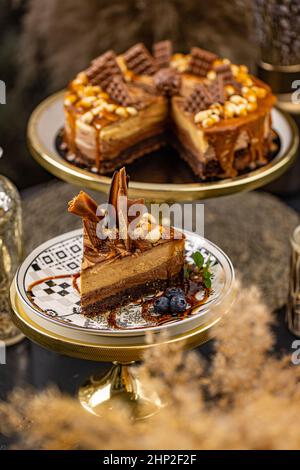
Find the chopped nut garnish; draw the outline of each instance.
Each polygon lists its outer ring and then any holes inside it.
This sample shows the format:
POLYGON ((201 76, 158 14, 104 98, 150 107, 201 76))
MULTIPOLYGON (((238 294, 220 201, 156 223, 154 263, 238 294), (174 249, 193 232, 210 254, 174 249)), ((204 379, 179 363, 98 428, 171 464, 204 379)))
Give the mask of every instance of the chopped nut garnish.
POLYGON ((235 90, 233 86, 231 85, 226 85, 225 88, 225 90, 228 96, 230 96, 234 94, 235 94, 235 90))
POLYGON ((207 74, 207 78, 210 80, 215 80, 216 76, 216 72, 213 70, 209 71, 207 74))
POLYGON ((215 115, 211 115, 211 116, 203 120, 202 124, 203 128, 211 127, 212 126, 220 120, 219 116, 215 115))
POLYGON ((209 117, 212 113, 212 110, 207 109, 209 110, 204 110, 197 113, 196 114, 194 117, 194 122, 196 123, 200 123, 205 119, 209 117))
POLYGON ((93 102, 97 100, 96 96, 87 96, 82 98, 79 104, 81 106, 86 107, 88 108, 92 106, 93 102))
POLYGON ((110 112, 114 112, 117 108, 119 106, 115 105, 117 104, 107 103, 105 101, 103 106, 106 111, 110 112))
POLYGON ((173 55, 171 61, 170 65, 175 68, 180 72, 182 73, 188 70, 190 59, 190 55, 186 55, 177 53, 173 55))
POLYGON ((80 117, 81 121, 87 124, 89 124, 93 121, 94 117, 93 113, 89 111, 85 113, 80 117))
POLYGON ((126 108, 122 107, 117 107, 115 111, 115 113, 119 116, 124 118, 128 116, 128 112, 127 112, 126 108))
POLYGON ((224 117, 226 118, 230 118, 234 117, 235 113, 235 105, 232 103, 228 101, 226 101, 224 107, 224 117))
POLYGON ((78 98, 77 97, 75 94, 69 94, 71 95, 67 95, 64 101, 64 105, 67 106, 69 106, 76 102, 78 98))
POLYGON ((267 92, 266 91, 265 89, 260 87, 254 86, 253 85, 252 90, 256 95, 259 98, 263 98, 265 97, 267 92))
POLYGON ((239 95, 232 95, 231 97, 230 95, 229 101, 235 104, 247 104, 247 100, 241 96, 239 95))
POLYGON ((127 111, 129 115, 133 116, 138 114, 138 112, 136 108, 129 106, 131 107, 126 107, 126 111, 127 111))
POLYGON ((241 103, 241 104, 236 105, 236 114, 239 116, 246 116, 247 114, 247 106, 248 104, 241 103))

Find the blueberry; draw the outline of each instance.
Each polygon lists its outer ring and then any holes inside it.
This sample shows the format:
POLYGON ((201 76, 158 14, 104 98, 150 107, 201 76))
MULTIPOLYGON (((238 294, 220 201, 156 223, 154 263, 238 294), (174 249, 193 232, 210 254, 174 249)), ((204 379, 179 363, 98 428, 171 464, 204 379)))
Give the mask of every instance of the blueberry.
POLYGON ((168 298, 163 296, 158 298, 154 301, 154 311, 157 313, 166 313, 170 308, 170 302, 168 298))
POLYGON ((180 313, 185 311, 187 307, 187 303, 185 299, 182 295, 175 295, 171 298, 170 303, 170 309, 172 313, 180 313))
POLYGON ((165 293, 165 296, 169 299, 171 299, 173 296, 178 295, 182 297, 186 296, 181 288, 174 287, 170 287, 169 289, 168 287, 165 293))

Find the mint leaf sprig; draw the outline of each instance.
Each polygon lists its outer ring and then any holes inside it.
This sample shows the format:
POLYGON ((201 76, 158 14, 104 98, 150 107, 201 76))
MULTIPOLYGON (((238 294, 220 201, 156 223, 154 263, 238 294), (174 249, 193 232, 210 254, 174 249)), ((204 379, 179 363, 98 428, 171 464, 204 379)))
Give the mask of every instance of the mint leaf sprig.
MULTIPOLYGON (((198 251, 197 251, 192 254, 192 257, 195 263, 197 273, 201 275, 203 277, 203 281, 206 288, 210 289, 212 285, 212 273, 210 269, 211 263, 210 257, 208 257, 206 264, 203 255, 198 251)), ((186 268, 185 276, 187 277, 191 274, 189 268, 186 268)))

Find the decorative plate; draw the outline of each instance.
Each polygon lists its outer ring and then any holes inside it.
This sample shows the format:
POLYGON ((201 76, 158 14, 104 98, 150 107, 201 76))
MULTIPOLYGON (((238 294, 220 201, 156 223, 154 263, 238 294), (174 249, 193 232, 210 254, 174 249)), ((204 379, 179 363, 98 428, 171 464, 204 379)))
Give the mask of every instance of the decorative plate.
MULTIPOLYGON (((147 331, 158 332, 165 328, 178 330, 179 324, 181 332, 199 325, 202 321, 206 321, 213 305, 220 304, 232 291, 234 276, 233 267, 228 257, 214 244, 196 234, 185 232, 186 238, 186 259, 190 264, 192 261, 191 254, 199 249, 206 260, 210 256, 212 274, 212 289, 208 298, 202 305, 195 307, 186 318, 174 317, 166 323, 160 325, 143 315, 143 310, 141 304, 136 302, 121 307, 114 311, 117 327, 112 327, 108 320, 110 311, 93 318, 86 317, 81 314, 79 293, 76 288, 76 274, 79 273, 82 255, 82 231, 79 229, 54 238, 41 245, 28 256, 18 270, 16 277, 16 286, 19 298, 25 308, 44 320, 54 323, 59 326, 96 335, 143 335, 147 331)), ((204 296, 204 292, 200 289, 196 297, 200 299, 204 296)))
MULTIPOLYGON (((208 182, 198 182, 187 165, 169 147, 138 160, 126 168, 131 178, 129 196, 135 198, 143 197, 148 200, 165 201, 188 201, 220 196, 257 188, 272 181, 283 173, 292 162, 296 156, 299 140, 297 127, 291 117, 278 109, 272 109, 273 128, 279 139, 279 149, 277 153, 268 164, 258 169, 233 178, 208 182)), ((64 92, 62 91, 47 98, 35 109, 29 121, 27 134, 29 146, 32 154, 39 164, 61 179, 77 185, 103 192, 108 192, 110 185, 111 177, 99 175, 78 167, 62 158, 57 149, 57 137, 64 124, 63 101, 64 92)))

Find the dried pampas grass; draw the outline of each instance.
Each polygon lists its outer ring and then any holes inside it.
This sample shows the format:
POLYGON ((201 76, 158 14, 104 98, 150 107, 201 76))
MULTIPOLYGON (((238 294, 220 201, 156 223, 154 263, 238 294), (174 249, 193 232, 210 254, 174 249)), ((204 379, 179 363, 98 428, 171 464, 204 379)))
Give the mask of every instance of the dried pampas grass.
POLYGON ((176 346, 164 344, 148 351, 139 372, 146 386, 158 392, 167 405, 162 411, 148 421, 129 424, 127 410, 123 408, 107 413, 100 419, 89 414, 81 408, 77 401, 53 389, 36 395, 19 390, 13 393, 8 402, 0 404, 0 432, 16 435, 15 447, 21 448, 64 449, 200 449, 294 449, 300 447, 300 426, 297 419, 300 414, 300 368, 291 365, 290 357, 275 358, 270 355, 274 342, 270 327, 272 320, 271 314, 261 302, 259 293, 256 288, 243 289, 239 287, 237 299, 230 313, 216 329, 215 353, 210 365, 195 352, 184 352, 176 346))

